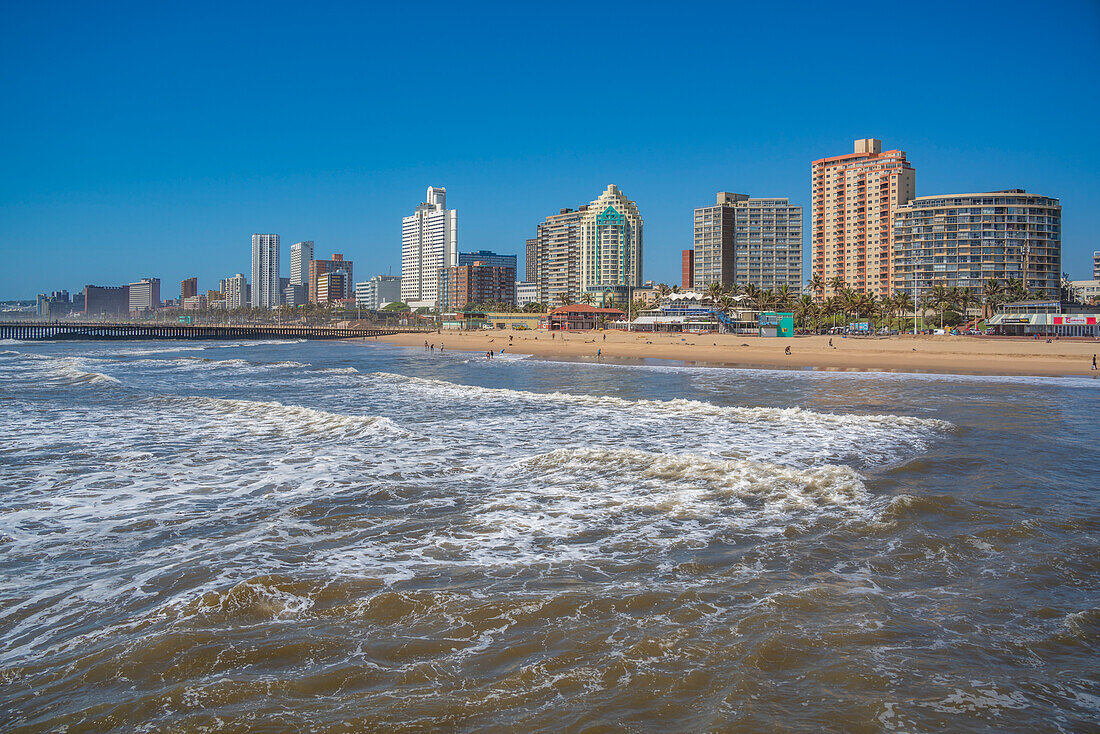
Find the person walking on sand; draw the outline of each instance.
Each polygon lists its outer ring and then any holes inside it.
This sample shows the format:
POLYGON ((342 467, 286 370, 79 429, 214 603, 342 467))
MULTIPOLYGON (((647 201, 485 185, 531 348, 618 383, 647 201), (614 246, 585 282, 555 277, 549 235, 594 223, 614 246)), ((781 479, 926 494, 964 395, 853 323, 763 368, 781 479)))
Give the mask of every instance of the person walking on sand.
POLYGON ((598 347, 597 352, 597 357, 599 361, 602 357, 601 355, 601 351, 598 347))
POLYGON ((1092 360, 1092 365, 1091 369, 1094 371, 1098 370, 1097 369, 1097 356, 1098 355, 1094 354, 1092 360))

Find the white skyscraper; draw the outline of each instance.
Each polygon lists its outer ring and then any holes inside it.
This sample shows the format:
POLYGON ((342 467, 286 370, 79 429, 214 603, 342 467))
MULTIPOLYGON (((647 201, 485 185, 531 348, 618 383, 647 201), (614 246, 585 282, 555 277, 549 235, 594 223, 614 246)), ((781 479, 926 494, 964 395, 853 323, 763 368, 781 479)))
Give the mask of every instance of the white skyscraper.
POLYGON ((279 234, 252 234, 252 273, 251 304, 252 308, 263 307, 269 308, 279 306, 281 302, 280 291, 280 274, 279 270, 280 250, 279 234))
POLYGON ((434 308, 438 305, 439 297, 438 289, 441 270, 457 264, 457 210, 446 208, 446 189, 442 187, 428 187, 426 201, 418 206, 412 216, 404 217, 402 221, 402 249, 401 300, 413 308, 427 307, 434 308))
POLYGON ((291 245, 291 263, 290 284, 295 285, 308 286, 308 278, 309 262, 314 259, 314 241, 303 241, 291 245))
POLYGON ((246 276, 242 272, 222 281, 222 292, 224 293, 226 308, 231 309, 241 308, 248 304, 247 293, 248 295, 248 285, 246 276))

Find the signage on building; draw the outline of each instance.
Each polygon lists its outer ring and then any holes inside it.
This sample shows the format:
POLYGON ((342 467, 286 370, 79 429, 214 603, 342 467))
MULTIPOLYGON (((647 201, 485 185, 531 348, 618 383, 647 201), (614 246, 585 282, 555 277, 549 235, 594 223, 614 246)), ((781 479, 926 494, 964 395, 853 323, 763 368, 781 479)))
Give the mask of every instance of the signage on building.
POLYGON ((1053 321, 1054 325, 1092 325, 1097 324, 1097 317, 1075 316, 1054 316, 1053 321))

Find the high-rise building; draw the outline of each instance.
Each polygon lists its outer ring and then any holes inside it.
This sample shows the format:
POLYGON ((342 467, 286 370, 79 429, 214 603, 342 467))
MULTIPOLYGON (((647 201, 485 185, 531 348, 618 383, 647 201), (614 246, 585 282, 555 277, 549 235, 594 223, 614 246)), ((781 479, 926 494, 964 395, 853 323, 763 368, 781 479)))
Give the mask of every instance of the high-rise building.
POLYGON ((281 297, 279 286, 279 271, 280 249, 279 234, 252 234, 252 280, 251 305, 255 308, 270 308, 280 305, 281 297))
POLYGON ((1100 250, 1098 250, 1093 252, 1093 280, 1100 280, 1100 250))
POLYGON ((245 307, 250 305, 250 300, 248 290, 248 284, 246 276, 242 272, 222 281, 223 285, 222 290, 227 309, 236 309, 245 307))
POLYGON ((316 303, 331 303, 347 299, 349 288, 348 276, 344 270, 330 270, 330 271, 319 274, 316 280, 316 303))
POLYGON ((285 286, 283 290, 283 304, 293 307, 302 306, 308 303, 308 286, 295 284, 292 283, 285 286))
POLYGON ((118 287, 86 285, 83 292, 84 298, 84 316, 121 316, 129 313, 129 286, 122 286, 118 287))
POLYGON ((181 281, 180 296, 181 300, 198 295, 197 281, 197 277, 193 277, 181 281))
POLYGON ((628 288, 639 287, 642 283, 643 223, 637 204, 629 199, 612 183, 599 197, 588 205, 580 224, 580 291, 598 293, 608 290, 625 293, 628 288))
POLYGON ((687 291, 692 290, 694 286, 694 260, 695 250, 682 250, 682 261, 681 265, 682 273, 681 284, 682 290, 687 291))
POLYGON ((537 282, 538 272, 538 237, 525 240, 525 281, 532 283, 537 282))
POLYGON ((309 264, 314 258, 314 241, 303 241, 291 245, 290 282, 291 285, 299 285, 304 286, 308 285, 309 268, 309 264))
POLYGON ((891 234, 895 209, 915 197, 915 173, 904 152, 899 150, 881 151, 881 141, 874 139, 855 140, 854 153, 815 160, 811 167, 812 188, 811 273, 824 279, 826 296, 834 293, 833 278, 839 278, 847 288, 882 296, 890 294, 894 282, 891 234))
POLYGON ((717 282, 725 287, 751 284, 763 290, 773 290, 785 285, 794 290, 801 290, 802 270, 802 207, 790 205, 787 198, 755 198, 742 194, 718 192, 716 205, 708 207, 696 208, 694 212, 694 271, 691 279, 693 288, 702 290, 717 282))
POLYGON ((493 266, 481 261, 476 261, 471 264, 452 266, 443 271, 440 287, 442 298, 441 308, 446 311, 459 310, 470 304, 482 304, 493 301, 511 305, 515 304, 515 268, 493 266))
POLYGON ((160 308, 160 278, 145 278, 137 282, 128 284, 128 309, 130 313, 143 313, 153 311, 160 308))
POLYGON ((535 279, 538 290, 538 302, 550 303, 566 297, 571 303, 576 300, 580 289, 580 264, 579 259, 580 237, 580 222, 588 206, 581 206, 577 209, 562 208, 558 214, 548 216, 537 228, 537 271, 535 279))
POLYGON ((342 300, 353 297, 353 263, 349 260, 345 260, 342 254, 334 253, 330 260, 313 260, 309 262, 308 277, 308 298, 311 303, 324 303, 337 300, 342 300), (342 275, 342 290, 338 292, 330 288, 330 297, 321 298, 318 289, 319 279, 322 274, 336 272, 342 275))
POLYGON ((734 284, 735 203, 747 201, 749 195, 724 192, 718 192, 716 205, 694 209, 694 271, 691 279, 693 288, 704 290, 714 283, 718 283, 727 288, 734 284))
POLYGON ((357 307, 373 310, 378 310, 388 303, 400 302, 401 276, 377 275, 366 281, 355 284, 355 297, 357 307))
POLYGON ((446 189, 442 187, 428 187, 426 201, 418 205, 413 215, 402 218, 402 245, 401 300, 413 308, 427 307, 436 308, 439 303, 438 287, 442 270, 457 264, 457 210, 446 208, 446 189))
POLYGON ((975 297, 982 298, 986 280, 1021 279, 1029 288, 1054 298, 1059 292, 1061 273, 1061 208, 1059 200, 1025 192, 1021 188, 986 193, 922 196, 896 208, 893 228, 895 290, 921 299, 932 286, 967 288, 975 297))

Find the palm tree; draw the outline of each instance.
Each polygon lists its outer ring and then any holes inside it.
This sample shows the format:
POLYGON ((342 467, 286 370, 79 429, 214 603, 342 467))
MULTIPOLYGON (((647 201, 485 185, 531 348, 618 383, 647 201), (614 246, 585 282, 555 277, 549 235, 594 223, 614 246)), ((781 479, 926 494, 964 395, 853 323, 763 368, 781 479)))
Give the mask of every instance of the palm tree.
POLYGON ((588 305, 592 305, 596 299, 594 295, 590 293, 586 292, 579 296, 580 303, 588 305))
POLYGON ((561 307, 567 306, 572 304, 573 300, 567 292, 561 292, 557 294, 556 299, 561 307))
POLYGON ((1016 278, 1008 278, 1005 283, 1005 297, 1010 301, 1019 301, 1026 300, 1029 294, 1024 281, 1016 278))
POLYGON ((806 328, 806 321, 814 315, 816 308, 812 297, 809 294, 801 296, 794 306, 794 312, 796 320, 801 321, 803 328, 806 328))
MULTIPOLYGON (((894 306, 899 317, 899 331, 904 320, 903 315, 914 311, 914 301, 908 293, 900 292, 894 296, 893 301, 894 306)), ((914 322, 914 331, 915 329, 915 320, 914 322)))
POLYGON ((938 284, 932 287, 925 295, 925 301, 928 306, 932 307, 933 311, 939 310, 940 320, 940 328, 943 329, 943 324, 944 312, 947 306, 951 301, 951 293, 945 286, 938 284))
POLYGON ((808 287, 813 292, 816 299, 820 301, 823 297, 823 291, 825 287, 825 280, 818 274, 813 274, 808 281, 808 287))
POLYGON ((1005 286, 995 278, 991 278, 984 282, 982 294, 983 308, 983 316, 987 318, 992 315, 995 308, 1003 299, 1005 294, 1005 286))
POLYGON ((971 292, 969 288, 964 287, 953 289, 953 303, 959 310, 965 323, 969 317, 968 311, 977 301, 975 295, 971 292))
POLYGON ((832 289, 834 295, 839 294, 845 287, 845 280, 839 276, 834 276, 833 278, 829 279, 827 283, 828 287, 832 289))
POLYGON ((711 299, 716 302, 723 292, 724 288, 720 282, 712 282, 708 288, 708 293, 711 299))
POLYGON ((776 305, 784 311, 789 310, 793 301, 796 299, 788 284, 782 284, 775 292, 776 305))
POLYGON ((743 294, 757 310, 764 310, 760 305, 761 292, 753 283, 747 283, 743 289, 743 294))

